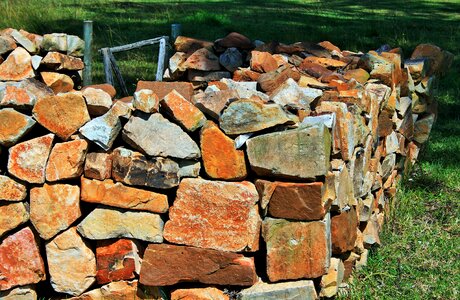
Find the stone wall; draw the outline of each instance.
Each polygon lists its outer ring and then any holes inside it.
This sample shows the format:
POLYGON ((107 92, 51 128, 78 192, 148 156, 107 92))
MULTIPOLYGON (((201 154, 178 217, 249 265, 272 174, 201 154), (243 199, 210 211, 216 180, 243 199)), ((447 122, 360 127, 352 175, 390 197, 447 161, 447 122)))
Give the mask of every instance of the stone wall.
POLYGON ((366 53, 343 51, 329 42, 284 44, 255 42, 235 32, 213 43, 179 36, 165 76, 170 82, 139 82, 134 96, 116 100, 116 89, 106 84, 80 88, 82 39, 64 34, 37 35, 6 28, 0 36, 0 299, 34 299, 38 297, 84 299, 309 299, 334 296, 347 286, 353 269, 365 266, 369 249, 380 244, 379 235, 402 175, 416 160, 421 146, 427 140, 436 115, 434 89, 437 79, 450 65, 453 55, 432 45, 419 45, 408 60, 403 59, 401 49, 387 46, 366 53))

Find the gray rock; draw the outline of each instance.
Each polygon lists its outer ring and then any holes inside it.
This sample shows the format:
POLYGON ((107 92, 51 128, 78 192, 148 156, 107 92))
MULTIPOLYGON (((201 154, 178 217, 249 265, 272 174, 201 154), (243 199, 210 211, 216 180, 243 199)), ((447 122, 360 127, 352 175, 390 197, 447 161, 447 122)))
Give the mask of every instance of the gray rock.
POLYGON ((282 106, 289 106, 298 109, 304 109, 308 111, 310 110, 310 103, 323 94, 321 90, 307 87, 299 87, 297 83, 292 78, 288 78, 286 81, 273 91, 269 99, 282 106))
POLYGON ((220 55, 219 59, 219 63, 226 69, 231 72, 233 72, 243 65, 243 61, 242 54, 239 52, 237 48, 228 48, 225 52, 220 55))
POLYGON ((12 29, 11 35, 16 41, 16 42, 24 48, 29 52, 31 53, 35 53, 39 50, 38 49, 37 45, 30 40, 18 31, 14 29, 13 31, 12 29))
POLYGON ((84 53, 85 42, 80 37, 73 35, 67 35, 66 39, 67 43, 67 55, 82 57, 84 53))
POLYGON ((289 300, 313 300, 317 299, 317 296, 313 282, 314 281, 308 280, 304 280, 300 281, 290 282, 274 283, 272 284, 263 282, 259 282, 253 286, 247 289, 242 290, 239 295, 241 300, 264 300, 268 299, 289 300))
POLYGON ((122 127, 118 116, 112 108, 105 114, 99 117, 93 119, 80 128, 79 131, 84 137, 93 142, 99 146, 106 151, 111 148, 122 127))
POLYGON ((260 98, 262 100, 266 102, 269 101, 269 96, 264 93, 257 91, 257 82, 253 81, 244 82, 236 81, 229 79, 225 78, 220 81, 224 83, 225 83, 229 89, 237 90, 236 91, 240 98, 251 98, 252 96, 256 96, 260 98))
POLYGON ((54 33, 50 34, 45 34, 42 41, 41 46, 42 49, 47 52, 52 51, 67 52, 68 47, 67 38, 67 34, 63 33, 54 33))

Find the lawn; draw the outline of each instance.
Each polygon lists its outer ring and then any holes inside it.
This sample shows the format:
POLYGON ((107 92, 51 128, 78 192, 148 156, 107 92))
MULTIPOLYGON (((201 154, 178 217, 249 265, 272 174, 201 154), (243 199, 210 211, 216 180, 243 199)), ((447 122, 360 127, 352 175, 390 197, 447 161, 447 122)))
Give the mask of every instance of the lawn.
MULTIPOLYGON (((402 47, 407 57, 417 44, 429 42, 448 50, 456 55, 453 67, 439 86, 439 116, 428 145, 422 152, 420 162, 410 177, 406 178, 393 205, 393 213, 382 234, 383 246, 372 251, 367 268, 355 274, 351 292, 345 299, 458 299, 460 291, 460 225, 460 98, 460 0, 404 1, 299 1, 280 0, 276 1, 203 1, 197 0, 181 1, 37 0, 3 0, 0 4, 0 27, 15 27, 38 33, 63 32, 82 35, 82 19, 94 19, 94 51, 99 47, 117 45, 169 34, 171 23, 178 22, 182 24, 184 35, 213 40, 233 31, 241 32, 251 38, 265 41, 276 40, 284 42, 329 40, 343 49, 368 51, 384 44, 402 47)), ((154 49, 147 48, 117 56, 123 73, 128 81, 132 90, 138 79, 154 80, 154 49)), ((95 53, 94 77, 96 81, 102 81, 102 64, 99 56, 95 53)))

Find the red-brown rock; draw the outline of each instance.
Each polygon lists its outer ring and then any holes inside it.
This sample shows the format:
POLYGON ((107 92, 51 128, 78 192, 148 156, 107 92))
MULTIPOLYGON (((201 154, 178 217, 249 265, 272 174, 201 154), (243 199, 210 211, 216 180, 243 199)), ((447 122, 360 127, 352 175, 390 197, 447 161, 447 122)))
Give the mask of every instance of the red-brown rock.
POLYGON ((206 118, 202 112, 195 106, 189 101, 188 101, 180 94, 177 91, 173 90, 164 97, 161 102, 162 108, 165 108, 168 113, 184 128, 188 131, 192 132, 203 126, 206 121, 206 118))
POLYGON ((250 66, 252 70, 259 72, 264 73, 270 72, 275 70, 279 67, 276 61, 272 56, 270 53, 266 52, 252 51, 251 54, 250 66))
POLYGON ((214 44, 218 47, 223 48, 229 48, 233 47, 243 49, 251 49, 254 47, 250 39, 243 35, 239 33, 235 32, 232 32, 228 34, 228 35, 221 39, 216 40, 214 44))
POLYGON ((136 91, 143 89, 149 89, 153 91, 160 99, 162 99, 173 90, 175 90, 180 94, 187 100, 190 101, 192 97, 194 90, 193 85, 188 82, 169 82, 147 81, 139 81, 137 84, 136 91))
POLYGON ((45 267, 32 231, 29 227, 27 227, 7 237, 0 243, 0 291, 7 290, 16 286, 31 284, 34 284, 46 279, 45 267))
POLYGON ((337 255, 353 250, 357 235, 356 229, 358 225, 358 220, 357 216, 356 211, 353 206, 347 211, 343 211, 338 215, 331 217, 331 230, 332 248, 333 254, 337 254, 337 255))
POLYGON ((31 78, 35 76, 32 66, 32 61, 30 55, 24 48, 18 47, 10 53, 7 58, 0 66, 0 81, 19 81, 24 79, 31 78))
POLYGON ((64 93, 72 91, 74 87, 74 83, 72 79, 68 75, 54 72, 41 72, 40 74, 44 83, 49 87, 52 89, 55 94, 62 93, 64 93))
POLYGON ((55 181, 79 177, 83 172, 83 166, 88 148, 88 142, 85 140, 77 140, 63 143, 59 143, 54 146, 49 157, 46 169, 46 181, 55 181))
POLYGON ((216 71, 220 70, 219 58, 212 52, 205 48, 202 48, 197 50, 191 55, 187 58, 184 64, 184 68, 204 71, 216 71))
POLYGON ((256 283, 257 279, 253 258, 247 258, 240 254, 219 251, 215 250, 163 244, 150 244, 145 252, 140 275, 140 283, 150 286, 162 286, 171 285, 182 282, 198 282, 208 284, 246 286, 250 286, 256 283))
POLYGON ((79 58, 74 57, 70 56, 57 52, 48 52, 41 62, 43 64, 50 68, 57 70, 81 70, 85 67, 83 61, 79 58))
POLYGON ((169 214, 170 220, 166 223, 164 231, 164 238, 170 242, 174 243, 226 251, 258 251, 259 241, 260 219, 257 206, 258 194, 253 184, 249 182, 240 182, 236 183, 217 181, 209 181, 201 179, 183 179, 180 183, 176 198, 169 214))
POLYGON ((230 299, 228 295, 224 294, 224 292, 215 288, 210 287, 206 288, 178 289, 171 293, 171 300, 228 300, 230 299))
POLYGON ((178 36, 174 42, 174 45, 176 52, 184 52, 191 53, 201 48, 203 48, 212 49, 213 45, 213 43, 208 41, 182 36, 178 36))

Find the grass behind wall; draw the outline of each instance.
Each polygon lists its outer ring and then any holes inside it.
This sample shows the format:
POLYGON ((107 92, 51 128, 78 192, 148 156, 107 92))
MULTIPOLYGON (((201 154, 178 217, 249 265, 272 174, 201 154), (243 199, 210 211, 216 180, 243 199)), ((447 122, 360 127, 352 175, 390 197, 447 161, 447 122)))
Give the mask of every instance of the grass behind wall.
MULTIPOLYGON (((460 0, 382 1, 353 1, 349 0, 323 1, 280 0, 276 1, 204 1, 200 0, 178 1, 40 0, 2 0, 0 4, 0 28, 7 27, 23 28, 31 32, 43 33, 60 32, 82 35, 82 19, 94 20, 94 51, 104 46, 113 46, 169 34, 171 23, 182 23, 184 35, 213 40, 223 36, 232 31, 238 31, 251 38, 265 41, 276 40, 286 43, 298 41, 316 41, 329 40, 342 49, 367 51, 383 44, 402 47, 407 58, 417 44, 430 42, 450 51, 456 55, 452 68, 439 87, 439 116, 427 146, 421 153, 420 162, 411 176, 405 180, 398 194, 390 220, 386 225, 381 238, 384 247, 372 250, 367 268, 355 274, 351 293, 343 299, 458 299, 460 278, 460 163, 460 59, 460 0)), ((137 80, 153 80, 155 72, 155 48, 146 48, 122 54, 116 54, 121 69, 132 91, 137 80)), ((103 82, 102 62, 98 54, 94 52, 93 79, 97 82, 103 82)))

